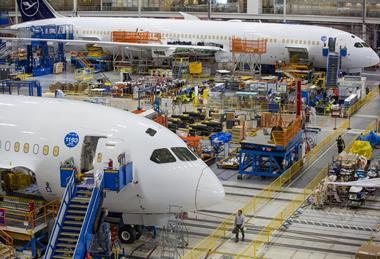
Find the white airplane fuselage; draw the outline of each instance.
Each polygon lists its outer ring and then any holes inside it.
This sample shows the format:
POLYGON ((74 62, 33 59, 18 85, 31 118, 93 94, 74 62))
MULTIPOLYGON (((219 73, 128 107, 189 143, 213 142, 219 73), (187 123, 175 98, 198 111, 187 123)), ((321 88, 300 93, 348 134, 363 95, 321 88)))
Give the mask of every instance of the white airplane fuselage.
POLYGON ((355 43, 364 43, 361 39, 349 33, 335 29, 321 26, 247 22, 223 21, 183 20, 136 18, 80 17, 62 17, 50 19, 32 21, 12 26, 14 28, 18 28, 51 24, 60 25, 65 24, 72 25, 74 29, 74 35, 76 39, 93 39, 97 41, 111 41, 111 35, 113 31, 128 31, 132 32, 143 31, 162 34, 162 43, 173 41, 186 41, 196 45, 198 42, 222 44, 224 51, 216 54, 216 58, 222 61, 231 61, 230 42, 233 37, 245 39, 267 39, 267 52, 261 56, 262 64, 274 64, 279 60, 289 62, 289 49, 302 49, 307 51, 310 60, 316 67, 325 68, 328 60, 322 54, 322 49, 327 43, 328 37, 337 38, 336 49, 347 47, 348 56, 342 58, 341 70, 348 72, 379 64, 379 57, 367 44, 355 48, 355 43))
MULTIPOLYGON (((60 186, 60 164, 70 157, 74 158, 75 164, 80 167, 84 136, 97 136, 106 137, 106 141, 117 145, 126 155, 126 159, 133 162, 133 183, 128 184, 120 193, 108 192, 104 202, 104 207, 113 212, 118 212, 128 216, 129 224, 136 224, 155 225, 155 216, 164 215, 170 212, 170 206, 180 206, 185 211, 206 207, 214 204, 222 200, 224 196, 223 187, 215 175, 202 160, 198 158, 194 161, 181 161, 170 148, 177 147, 186 147, 185 143, 177 136, 169 130, 152 121, 118 109, 81 102, 45 98, 9 96, 0 95, 0 168, 9 169, 20 167, 26 168, 34 172, 41 195, 48 200, 60 199, 65 189, 60 186), (151 160, 152 151, 164 148, 168 149, 177 161, 168 163, 156 163, 151 160), (67 146, 65 139, 71 132, 77 133, 79 142, 73 147, 67 146), (150 128, 157 132, 153 137, 145 132, 150 128)), ((93 163, 95 167, 105 167, 109 158, 107 150, 98 150, 93 163), (97 160, 101 151, 103 159, 97 160)), ((116 167, 117 160, 113 159, 116 167)))

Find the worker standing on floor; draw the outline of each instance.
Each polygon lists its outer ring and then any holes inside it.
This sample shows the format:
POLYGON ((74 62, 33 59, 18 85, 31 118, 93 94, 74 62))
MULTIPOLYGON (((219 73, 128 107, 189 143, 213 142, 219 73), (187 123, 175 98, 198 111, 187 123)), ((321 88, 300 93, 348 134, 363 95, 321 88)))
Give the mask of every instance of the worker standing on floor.
POLYGON ((338 153, 340 154, 345 148, 345 143, 342 137, 340 136, 339 136, 336 141, 337 141, 338 153))
POLYGON ((241 231, 242 235, 242 241, 244 241, 245 234, 244 233, 244 221, 245 219, 242 213, 242 209, 238 210, 238 213, 235 217, 235 226, 234 230, 236 237, 235 242, 238 242, 239 240, 239 231, 241 231))

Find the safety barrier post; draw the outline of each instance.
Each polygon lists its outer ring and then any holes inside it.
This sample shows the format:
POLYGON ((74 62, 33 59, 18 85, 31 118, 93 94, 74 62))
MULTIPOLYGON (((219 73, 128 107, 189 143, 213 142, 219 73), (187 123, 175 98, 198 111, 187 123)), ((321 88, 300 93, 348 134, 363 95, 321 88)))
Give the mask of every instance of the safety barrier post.
POLYGON ((226 233, 227 227, 225 221, 223 224, 223 237, 226 238, 226 233))

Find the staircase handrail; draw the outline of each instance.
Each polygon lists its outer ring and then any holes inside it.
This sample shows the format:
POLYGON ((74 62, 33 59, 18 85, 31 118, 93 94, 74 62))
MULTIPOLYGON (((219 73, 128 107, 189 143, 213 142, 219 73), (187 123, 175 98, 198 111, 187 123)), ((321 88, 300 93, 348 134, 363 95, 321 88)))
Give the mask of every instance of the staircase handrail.
POLYGON ((0 50, 6 47, 6 42, 0 42, 0 50))
POLYGON ((102 194, 103 196, 104 182, 104 171, 102 170, 99 174, 98 181, 95 177, 95 185, 93 189, 91 197, 85 216, 75 249, 73 256, 73 258, 84 258, 85 254, 90 248, 91 239, 93 228, 93 222, 95 219, 97 211, 99 208, 99 204, 102 194))
POLYGON ((50 217, 50 216, 54 217, 57 215, 57 211, 60 203, 57 199, 46 204, 26 213, 25 216, 25 222, 28 222, 34 228, 38 225, 40 224, 47 223, 47 221, 50 217), (40 215, 35 215, 38 214, 40 215))
POLYGON ((9 246, 13 246, 13 244, 14 240, 12 236, 7 233, 6 231, 2 230, 0 230, 0 238, 4 240, 5 245, 9 246))
POLYGON ((75 191, 75 169, 73 169, 73 172, 67 184, 67 186, 64 194, 62 198, 61 204, 58 212, 54 226, 51 234, 49 240, 44 257, 44 259, 48 259, 52 258, 56 244, 57 240, 58 240, 59 234, 63 226, 62 227, 62 222, 69 206, 69 202, 70 202, 75 191))

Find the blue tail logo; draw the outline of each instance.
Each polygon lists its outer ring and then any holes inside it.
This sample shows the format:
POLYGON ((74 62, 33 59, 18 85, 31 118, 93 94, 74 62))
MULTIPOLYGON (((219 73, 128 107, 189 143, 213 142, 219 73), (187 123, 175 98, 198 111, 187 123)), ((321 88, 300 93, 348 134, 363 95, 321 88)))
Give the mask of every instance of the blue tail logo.
POLYGON ((21 15, 24 22, 38 20, 46 19, 55 18, 55 12, 51 6, 45 1, 47 0, 17 0, 18 6, 20 10, 21 15))
POLYGON ((28 17, 32 17, 36 15, 38 13, 39 9, 39 0, 22 0, 21 3, 20 9, 23 14, 28 17))

